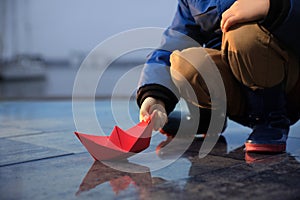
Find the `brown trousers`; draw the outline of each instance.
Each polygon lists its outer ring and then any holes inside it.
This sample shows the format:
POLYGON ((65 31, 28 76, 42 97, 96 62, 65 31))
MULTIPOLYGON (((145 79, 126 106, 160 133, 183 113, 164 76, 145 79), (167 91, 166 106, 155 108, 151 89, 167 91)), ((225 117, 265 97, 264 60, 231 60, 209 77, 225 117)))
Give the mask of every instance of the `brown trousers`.
MULTIPOLYGON (((212 103, 211 99, 223 99, 217 95, 222 95, 221 88, 225 89, 225 97, 227 109, 227 115, 233 119, 238 119, 246 116, 247 101, 243 89, 245 86, 254 90, 258 88, 267 88, 275 86, 281 83, 285 83, 285 89, 287 96, 287 108, 288 114, 294 124, 299 119, 300 107, 300 88, 299 61, 297 57, 282 46, 271 33, 264 28, 255 23, 236 26, 223 35, 222 46, 221 50, 198 48, 191 48, 180 51, 174 51, 171 55, 170 59, 171 65, 171 76, 182 97, 188 101, 200 107, 211 108, 212 103), (213 65, 218 70, 223 83, 217 85, 217 77, 213 77, 210 68, 214 68, 213 65), (192 98, 188 91, 188 87, 192 88, 196 96, 196 101, 192 98)), ((215 105, 222 104, 217 102, 215 105)))

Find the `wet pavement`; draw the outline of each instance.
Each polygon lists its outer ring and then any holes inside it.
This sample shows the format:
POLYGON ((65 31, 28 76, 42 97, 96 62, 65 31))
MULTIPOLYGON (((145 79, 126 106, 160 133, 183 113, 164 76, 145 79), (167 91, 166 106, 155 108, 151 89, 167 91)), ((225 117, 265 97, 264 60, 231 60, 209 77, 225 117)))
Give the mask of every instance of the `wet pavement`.
MULTIPOLYGON (((300 199, 300 122, 292 126, 287 145, 287 153, 275 155, 247 154, 243 151, 243 143, 251 131, 229 120, 228 127, 211 152, 205 158, 199 158, 199 150, 203 142, 202 138, 195 138, 187 150, 177 159, 160 169, 153 170, 150 162, 140 162, 132 157, 121 164, 129 169, 135 169, 143 173, 134 173, 117 170, 106 163, 95 161, 85 149, 73 133, 76 129, 73 119, 72 106, 72 101, 10 101, 2 100, 0 104, 0 199, 243 199, 300 199)), ((117 122, 111 112, 111 103, 108 99, 95 102, 96 111, 99 123, 104 133, 109 134, 117 122)), ((157 146, 166 139, 163 135, 154 133, 150 146, 146 151, 153 151, 160 161, 167 161, 173 158, 172 152, 155 152, 157 146)), ((134 122, 137 122, 138 109, 133 99, 129 103, 130 113, 134 122)), ((115 112, 120 114, 127 104, 121 98, 115 112)), ((89 103, 83 101, 81 105, 83 117, 89 103)), ((98 135, 95 128, 91 125, 89 133, 98 135)), ((120 121, 125 120, 125 116, 120 116, 120 121)), ((88 118, 85 123, 89 126, 88 118)))

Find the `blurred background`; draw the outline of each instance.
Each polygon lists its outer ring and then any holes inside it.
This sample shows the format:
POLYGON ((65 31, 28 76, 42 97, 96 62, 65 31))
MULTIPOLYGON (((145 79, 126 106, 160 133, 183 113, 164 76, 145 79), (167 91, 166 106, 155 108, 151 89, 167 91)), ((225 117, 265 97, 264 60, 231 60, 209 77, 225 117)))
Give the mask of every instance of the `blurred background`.
MULTIPOLYGON (((176 9, 177 1, 173 0, 153 0, 149 1, 143 0, 111 0, 107 1, 101 0, 0 0, 0 99, 51 99, 70 98, 72 95, 73 84, 78 68, 83 60, 93 48, 106 39, 121 32, 136 28, 149 27, 157 27, 166 28, 171 22, 176 9)), ((102 87, 96 93, 96 97, 108 97, 112 88, 112 79, 116 80, 132 67, 143 63, 149 51, 145 50, 136 54, 134 53, 119 59, 109 67, 102 81, 102 87)), ((99 59, 105 59, 111 55, 103 55, 99 59)))

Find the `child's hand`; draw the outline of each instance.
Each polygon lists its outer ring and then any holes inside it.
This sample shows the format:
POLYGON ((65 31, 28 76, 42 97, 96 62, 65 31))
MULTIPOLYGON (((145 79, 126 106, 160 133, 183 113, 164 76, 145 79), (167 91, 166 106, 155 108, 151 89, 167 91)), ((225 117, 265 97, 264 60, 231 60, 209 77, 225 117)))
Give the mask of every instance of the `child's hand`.
POLYGON ((270 5, 270 0, 238 0, 233 3, 231 7, 225 11, 222 15, 221 26, 222 31, 225 32, 232 26, 236 24, 253 21, 263 19, 268 13, 270 5))
POLYGON ((147 97, 144 101, 141 106, 140 113, 140 121, 147 121, 149 118, 151 114, 152 116, 152 120, 154 120, 154 128, 152 128, 156 131, 163 127, 167 121, 167 114, 166 112, 164 103, 161 101, 151 97, 147 97))

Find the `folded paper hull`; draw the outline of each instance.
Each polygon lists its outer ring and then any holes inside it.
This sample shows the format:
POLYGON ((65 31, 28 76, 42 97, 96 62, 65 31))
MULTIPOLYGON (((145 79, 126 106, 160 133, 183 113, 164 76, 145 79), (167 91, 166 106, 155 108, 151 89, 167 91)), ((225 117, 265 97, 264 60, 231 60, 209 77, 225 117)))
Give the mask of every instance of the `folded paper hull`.
POLYGON ((99 136, 91 135, 75 132, 76 135, 81 142, 89 152, 93 156, 95 160, 109 160, 126 158, 144 150, 149 147, 150 143, 153 125, 150 121, 148 122, 141 122, 135 126, 125 131, 116 126, 114 128, 110 136, 99 136))
POLYGON ((75 133, 79 139, 88 151, 93 157, 96 160, 108 160, 124 158, 131 156, 134 153, 124 151, 109 141, 109 136, 96 136, 84 134, 76 132, 75 133))

